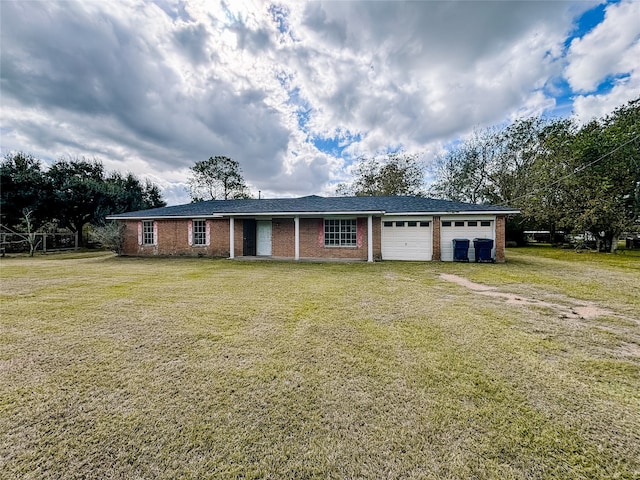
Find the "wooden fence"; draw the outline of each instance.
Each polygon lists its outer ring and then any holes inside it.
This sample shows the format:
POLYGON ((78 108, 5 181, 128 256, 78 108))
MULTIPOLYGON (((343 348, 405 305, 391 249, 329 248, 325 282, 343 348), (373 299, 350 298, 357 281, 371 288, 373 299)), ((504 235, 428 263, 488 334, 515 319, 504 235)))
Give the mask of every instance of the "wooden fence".
MULTIPOLYGON (((38 233, 34 233, 37 246, 36 250, 43 253, 78 249, 78 233, 38 233)), ((0 253, 14 253, 29 252, 28 233, 14 232, 16 233, 0 233, 0 253)))

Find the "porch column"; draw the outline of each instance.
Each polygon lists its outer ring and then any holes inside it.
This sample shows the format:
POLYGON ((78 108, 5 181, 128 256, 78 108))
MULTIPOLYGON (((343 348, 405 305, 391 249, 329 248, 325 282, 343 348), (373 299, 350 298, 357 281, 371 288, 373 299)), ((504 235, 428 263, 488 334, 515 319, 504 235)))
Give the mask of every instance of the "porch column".
POLYGON ((300 238, 299 223, 299 216, 294 216, 294 229, 295 233, 294 248, 294 258, 295 260, 299 260, 299 242, 300 238))
POLYGON ((367 244, 368 250, 368 262, 373 262, 373 228, 372 215, 369 215, 367 220, 368 220, 367 226, 368 228, 368 246, 367 244))
POLYGON ((229 257, 230 259, 234 259, 234 217, 230 217, 230 240, 229 238, 230 252, 229 257))

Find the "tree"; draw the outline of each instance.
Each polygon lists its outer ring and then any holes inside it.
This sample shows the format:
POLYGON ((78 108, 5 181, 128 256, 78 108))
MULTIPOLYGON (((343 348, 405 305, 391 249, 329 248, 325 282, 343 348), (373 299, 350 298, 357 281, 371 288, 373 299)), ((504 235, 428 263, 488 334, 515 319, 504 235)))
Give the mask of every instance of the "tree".
POLYGON ((140 210, 152 209, 166 206, 166 202, 163 200, 158 186, 147 180, 143 186, 140 180, 131 173, 129 173, 125 176, 118 172, 113 172, 104 179, 106 200, 100 204, 94 223, 101 224, 104 222, 104 218, 108 215, 140 210))
POLYGON ((575 216, 575 224, 578 229, 589 232, 596 237, 600 245, 600 249, 615 252, 620 234, 635 227, 640 217, 640 209, 638 203, 640 184, 640 97, 617 109, 610 115, 599 121, 594 121, 584 126, 576 135, 574 143, 574 171, 569 189, 573 194, 571 206, 575 216))
POLYGON ((248 188, 242 175, 240 164, 236 161, 224 156, 214 156, 205 161, 197 161, 194 166, 190 168, 192 174, 188 181, 189 183, 189 192, 193 202, 206 200, 223 199, 233 199, 250 198, 248 188))
POLYGON ((497 131, 490 129, 474 131, 471 137, 461 142, 436 160, 434 168, 435 182, 430 186, 429 194, 437 198, 441 198, 472 203, 486 203, 492 192, 492 187, 490 174, 497 162, 500 146, 500 139, 497 131))
POLYGON ((567 119, 560 119, 538 124, 536 130, 535 147, 529 150, 530 156, 524 163, 514 165, 513 175, 518 178, 518 187, 513 197, 506 197, 506 202, 512 206, 521 209, 523 221, 529 229, 550 231, 552 242, 558 230, 569 231, 573 229, 573 218, 566 212, 569 200, 566 179, 571 170, 572 146, 575 133, 574 123, 567 119))
POLYGON ((388 154, 385 159, 369 158, 361 158, 354 168, 354 179, 352 183, 339 184, 336 189, 336 195, 341 196, 385 196, 408 195, 422 195, 424 184, 424 167, 418 160, 418 154, 407 154, 402 152, 388 154))
POLYGON ((78 234, 79 245, 83 245, 82 231, 85 224, 100 222, 101 213, 108 211, 109 204, 108 193, 105 183, 104 169, 102 163, 95 161, 89 161, 83 158, 77 159, 61 160, 53 164, 48 172, 53 188, 53 203, 55 207, 56 217, 62 227, 78 234))
POLYGON ((158 187, 148 180, 144 184, 131 173, 124 176, 117 172, 107 175, 101 163, 84 159, 72 158, 54 163, 48 171, 43 171, 40 160, 27 153, 8 154, 0 165, 1 188, 0 193, 1 224, 12 231, 27 228, 27 235, 32 235, 48 222, 55 223, 76 233, 80 233, 78 242, 82 244, 83 238, 81 234, 84 226, 88 223, 95 225, 102 224, 106 215, 166 206, 158 187))
POLYGON ((93 241, 97 242, 108 248, 115 253, 119 255, 121 254, 124 246, 124 241, 126 229, 126 225, 120 223, 116 221, 112 221, 92 228, 90 235, 93 241))
POLYGON ((24 212, 29 210, 29 224, 36 229, 47 221, 50 211, 50 203, 52 190, 47 176, 42 170, 40 161, 31 155, 20 152, 6 155, 0 166, 0 208, 1 216, 0 223, 8 227, 15 228, 24 221, 24 212))
POLYGON ((166 201, 162 198, 162 194, 158 186, 147 179, 143 187, 142 192, 142 204, 144 209, 159 208, 164 207, 167 205, 166 201))

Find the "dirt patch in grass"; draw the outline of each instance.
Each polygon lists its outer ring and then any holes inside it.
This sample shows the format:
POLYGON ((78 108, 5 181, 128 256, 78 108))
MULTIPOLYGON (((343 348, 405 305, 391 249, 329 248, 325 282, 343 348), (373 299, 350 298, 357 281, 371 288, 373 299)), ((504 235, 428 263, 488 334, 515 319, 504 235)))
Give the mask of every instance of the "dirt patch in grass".
POLYGON ((496 298, 504 299, 506 304, 513 305, 543 307, 555 310, 562 318, 573 319, 590 319, 605 315, 616 316, 616 313, 601 307, 591 302, 581 301, 565 297, 566 304, 554 303, 527 297, 507 292, 500 291, 495 287, 473 282, 463 277, 454 274, 440 273, 439 278, 445 281, 454 283, 465 287, 478 294, 496 298))

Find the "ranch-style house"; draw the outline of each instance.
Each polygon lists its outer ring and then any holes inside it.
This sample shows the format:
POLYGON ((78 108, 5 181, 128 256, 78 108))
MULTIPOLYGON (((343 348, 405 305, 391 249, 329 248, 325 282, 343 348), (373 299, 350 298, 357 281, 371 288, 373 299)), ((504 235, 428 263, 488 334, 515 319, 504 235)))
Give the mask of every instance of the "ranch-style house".
POLYGON ((453 239, 469 238, 469 258, 473 258, 474 238, 493 239, 492 258, 498 262, 505 262, 505 216, 519 212, 506 206, 482 205, 410 196, 372 197, 333 197, 307 196, 299 198, 224 200, 214 200, 126 213, 106 217, 123 223, 126 228, 122 254, 138 256, 165 256, 250 257, 269 257, 298 260, 305 259, 348 259, 368 261, 387 260, 451 261, 454 257, 453 239))

